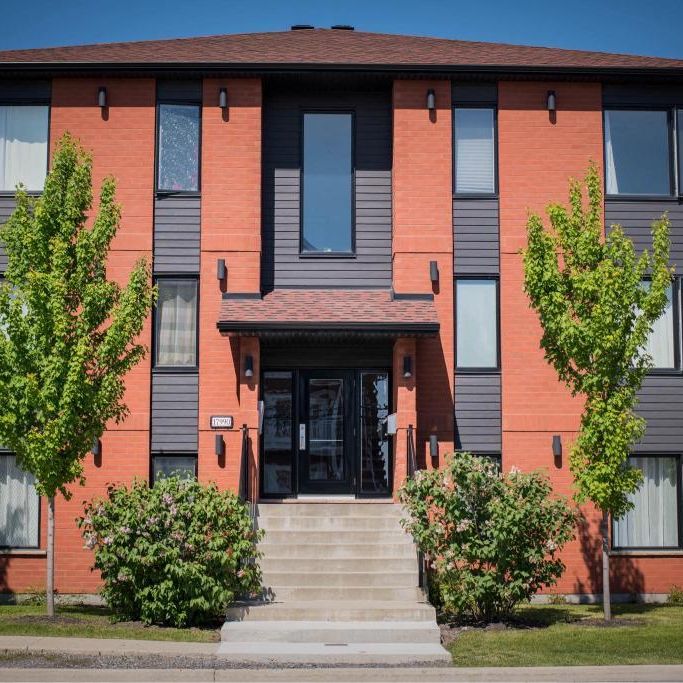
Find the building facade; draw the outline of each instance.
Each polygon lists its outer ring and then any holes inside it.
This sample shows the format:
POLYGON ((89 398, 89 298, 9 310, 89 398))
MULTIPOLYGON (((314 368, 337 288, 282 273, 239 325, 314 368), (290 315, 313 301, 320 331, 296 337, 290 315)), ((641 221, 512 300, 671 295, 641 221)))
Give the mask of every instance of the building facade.
MULTIPOLYGON (((75 524, 84 500, 103 493, 107 484, 180 471, 262 501, 318 497, 391 498, 414 467, 437 467, 446 453, 463 449, 498 459, 504 470, 546 468, 558 493, 571 494, 568 448, 576 434, 582 405, 558 381, 539 348, 540 328, 521 286, 527 212, 566 198, 569 178, 582 176, 593 161, 605 175, 605 225, 620 223, 640 248, 648 245, 650 223, 666 211, 671 221, 672 263, 683 267, 683 61, 364 33, 345 28, 300 28, 280 33, 0 52, 0 222, 12 213, 16 182, 39 194, 55 142, 68 130, 94 155, 94 186, 113 173, 124 214, 107 265, 109 276, 123 281, 140 255, 152 261, 159 301, 141 337, 149 352, 127 379, 128 420, 110 427, 85 463, 86 485, 57 503, 56 588, 62 593, 95 593, 99 582, 75 524)), ((681 363, 681 278, 676 275, 666 312, 655 326, 649 348, 656 365, 643 384, 638 411, 647 419, 647 433, 632 455, 645 478, 632 512, 612 526, 614 593, 659 596, 683 581, 683 375, 681 363)), ((12 454, 2 451, 0 461, 0 592, 19 592, 44 584, 45 514, 28 475, 18 470, 12 454)), ((568 568, 556 591, 589 596, 602 592, 597 514, 587 506, 577 539, 563 553, 568 568)))

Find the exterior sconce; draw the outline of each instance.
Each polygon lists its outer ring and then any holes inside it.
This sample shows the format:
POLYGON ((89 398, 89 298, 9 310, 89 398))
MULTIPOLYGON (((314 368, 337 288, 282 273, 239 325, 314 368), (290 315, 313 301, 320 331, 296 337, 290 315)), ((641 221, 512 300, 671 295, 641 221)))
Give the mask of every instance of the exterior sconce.
POLYGON ((103 109, 107 107, 107 91, 106 87, 102 86, 98 88, 98 106, 103 109))
POLYGON ((427 91, 426 106, 429 111, 434 111, 436 108, 436 101, 435 92, 432 88, 427 91))
POLYGON ((560 435, 553 435, 552 440, 552 450, 554 458, 558 459, 562 457, 562 444, 560 435))
POLYGON ((227 271, 225 259, 217 259, 217 280, 224 281, 227 275, 227 271))
POLYGON ((252 378, 254 373, 253 370, 253 356, 249 354, 245 358, 245 372, 244 370, 245 377, 252 378))
POLYGON ((223 87, 219 89, 218 107, 222 110, 226 110, 228 106, 228 98, 227 89, 223 87))
POLYGON ((431 458, 438 458, 439 452, 438 442, 438 438, 436 434, 431 434, 429 438, 429 450, 431 458))
POLYGON ((215 453, 218 458, 223 458, 225 455, 225 442, 222 434, 215 434, 215 453))
POLYGON ((403 377, 408 378, 412 377, 412 360, 411 356, 404 356, 403 361, 403 377))
POLYGON ((101 447, 101 443, 100 439, 96 437, 93 442, 91 450, 91 452, 95 458, 97 458, 101 457, 102 448, 101 447))
POLYGON ((430 278, 432 283, 436 284, 439 280, 439 274, 438 265, 437 261, 430 261, 430 278))
POLYGON ((556 95, 555 91, 548 91, 547 96, 547 110, 550 112, 556 112, 556 95))

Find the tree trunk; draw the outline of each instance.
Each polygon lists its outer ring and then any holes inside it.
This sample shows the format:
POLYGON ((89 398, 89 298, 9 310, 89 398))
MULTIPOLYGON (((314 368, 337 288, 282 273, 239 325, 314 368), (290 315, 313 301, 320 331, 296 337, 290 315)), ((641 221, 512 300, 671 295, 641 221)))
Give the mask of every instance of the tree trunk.
POLYGON ((55 498, 52 496, 48 498, 48 514, 47 537, 47 550, 46 589, 47 611, 48 617, 54 617, 55 613, 54 596, 54 550, 55 518, 54 512, 55 504, 55 498))
POLYGON ((604 512, 601 525, 602 541, 602 573, 603 595, 603 603, 604 617, 605 621, 611 621, 611 606, 610 583, 609 560, 609 518, 608 513, 604 512))

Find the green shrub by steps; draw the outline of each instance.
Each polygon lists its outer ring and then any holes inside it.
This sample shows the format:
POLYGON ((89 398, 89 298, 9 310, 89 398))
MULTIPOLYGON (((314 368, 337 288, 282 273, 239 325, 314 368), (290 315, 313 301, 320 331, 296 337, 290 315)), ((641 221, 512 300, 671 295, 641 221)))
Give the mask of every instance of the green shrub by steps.
POLYGON ((574 535, 575 513, 563 498, 553 496, 549 478, 538 472, 499 472, 495 462, 466 453, 447 456, 445 465, 439 470, 420 470, 402 486, 399 496, 409 515, 402 523, 429 561, 433 577, 431 596, 446 614, 470 621, 495 621, 508 616, 517 604, 529 600, 541 587, 554 585, 565 569, 558 552, 574 535))
POLYGON ((237 597, 257 591, 261 585, 256 545, 260 532, 255 532, 246 506, 231 492, 218 490, 215 485, 169 477, 159 479, 152 488, 146 482, 137 480, 131 485, 109 486, 106 498, 95 499, 86 504, 84 515, 78 521, 86 546, 95 552, 94 568, 100 571, 104 583, 102 595, 118 620, 140 620, 145 623, 180 627, 205 623, 221 617, 226 609, 237 597))

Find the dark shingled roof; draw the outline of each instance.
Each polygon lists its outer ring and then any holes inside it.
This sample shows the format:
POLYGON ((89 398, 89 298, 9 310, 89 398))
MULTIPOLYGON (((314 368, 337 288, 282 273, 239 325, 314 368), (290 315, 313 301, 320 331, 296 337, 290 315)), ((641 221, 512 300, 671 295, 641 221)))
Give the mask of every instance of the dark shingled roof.
POLYGON ((284 332, 300 331, 314 334, 335 332, 343 334, 354 333, 427 334, 432 335, 438 332, 439 324, 433 298, 426 295, 417 295, 413 298, 404 298, 387 290, 335 289, 313 290, 279 289, 260 298, 248 295, 233 294, 223 299, 217 327, 222 330, 253 334, 263 331, 284 332))
POLYGON ((0 51, 0 64, 107 64, 124 66, 128 64, 218 64, 228 66, 269 65, 274 66, 291 65, 295 67, 320 66, 398 66, 420 68, 490 67, 600 70, 683 69, 683 60, 539 47, 535 47, 332 29, 310 29, 291 31, 226 35, 202 37, 5 51, 0 51))

